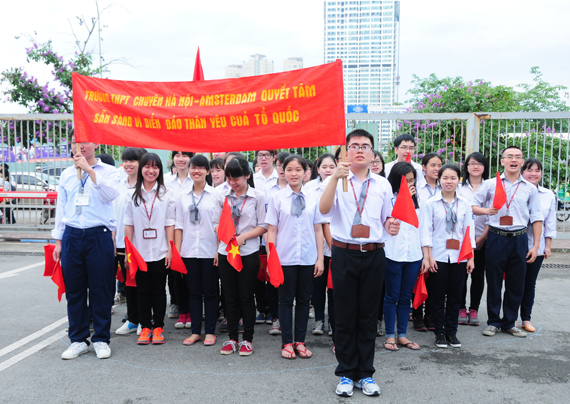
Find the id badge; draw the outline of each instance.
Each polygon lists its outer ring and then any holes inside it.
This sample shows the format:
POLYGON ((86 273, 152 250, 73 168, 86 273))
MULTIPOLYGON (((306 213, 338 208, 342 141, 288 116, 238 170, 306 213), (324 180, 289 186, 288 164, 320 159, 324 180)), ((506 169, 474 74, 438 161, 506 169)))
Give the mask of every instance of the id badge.
POLYGON ((75 206, 88 206, 89 204, 89 194, 88 194, 82 193, 84 194, 77 194, 75 200, 75 206))
POLYGON ((500 225, 503 226, 509 226, 513 225, 513 217, 511 216, 504 216, 500 217, 500 225))
POLYGON ((446 242, 446 249, 455 250, 459 250, 460 248, 460 244, 459 240, 453 239, 448 239, 446 242))
POLYGON ((369 238, 370 236, 370 226, 359 224, 352 226, 352 230, 351 234, 353 238, 369 238))
POLYGON ((150 229, 144 229, 143 232, 143 239, 156 239, 157 237, 157 231, 156 229, 152 229, 148 228, 150 229))

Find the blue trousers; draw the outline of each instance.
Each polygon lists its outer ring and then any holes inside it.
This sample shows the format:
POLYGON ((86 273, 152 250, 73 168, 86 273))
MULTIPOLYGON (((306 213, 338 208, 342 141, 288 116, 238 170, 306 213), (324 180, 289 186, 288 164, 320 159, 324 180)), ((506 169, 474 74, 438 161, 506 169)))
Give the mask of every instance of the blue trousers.
POLYGON ((514 327, 516 321, 523 296, 527 264, 526 257, 528 250, 528 238, 526 233, 516 237, 506 237, 490 232, 486 244, 486 261, 487 299, 488 325, 509 329, 514 327), (504 274, 505 278, 505 290, 502 300, 501 295, 504 274), (500 315, 502 302, 503 316, 500 315))
POLYGON ((532 263, 527 263, 523 298, 521 303, 520 312, 521 319, 524 321, 530 321, 531 317, 532 308, 534 303, 535 293, 535 288, 538 275, 544 259, 544 256, 537 256, 536 260, 532 263))
POLYGON ((79 229, 66 226, 62 239, 61 262, 66 292, 67 308, 69 324, 69 337, 71 342, 86 342, 90 334, 89 329, 89 317, 91 312, 95 332, 90 342, 110 342, 111 312, 115 287, 115 266, 114 247, 111 231, 103 226, 85 229, 79 229), (86 302, 89 297, 89 308, 86 302))
POLYGON ((314 307, 315 313, 315 321, 325 321, 325 306, 327 294, 326 295, 328 275, 330 262, 330 257, 324 256, 324 273, 313 279, 312 303, 314 307))

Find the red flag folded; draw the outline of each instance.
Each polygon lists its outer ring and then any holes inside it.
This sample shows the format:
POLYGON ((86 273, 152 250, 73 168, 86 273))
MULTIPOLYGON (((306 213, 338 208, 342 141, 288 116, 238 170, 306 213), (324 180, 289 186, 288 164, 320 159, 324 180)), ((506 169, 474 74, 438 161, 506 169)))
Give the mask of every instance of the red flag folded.
POLYGON ((411 157, 411 153, 408 152, 406 158, 406 160, 405 161, 409 163, 411 163, 412 162, 411 157))
POLYGON ((497 170, 496 179, 496 186, 494 198, 493 202, 493 206, 497 209, 501 209, 504 204, 506 203, 507 199, 506 193, 501 179, 500 176, 499 172, 497 170))
POLYGON ((468 226, 466 230, 465 235, 463 239, 461 248, 459 253, 458 262, 459 263, 463 260, 469 259, 473 257, 473 250, 470 237, 470 226, 468 226))
POLYGON ((130 276, 134 279, 137 271, 139 269, 144 272, 147 272, 147 264, 129 239, 126 236, 125 239, 126 259, 129 265, 130 276))
POLYGON ((53 258, 53 252, 55 248, 55 246, 50 244, 44 246, 45 264, 44 272, 43 276, 52 276, 54 268, 56 263, 53 258))
POLYGON ((237 241, 234 236, 226 246, 227 257, 228 263, 233 267, 239 272, 243 269, 243 263, 242 265, 241 255, 237 241))
POLYGON ((402 176, 400 188, 397 198, 392 211, 392 217, 403 221, 412 225, 417 228, 419 227, 419 223, 417 215, 408 185, 405 176, 402 176))
POLYGON ((268 264, 268 269, 270 277, 270 281, 272 285, 276 288, 283 284, 284 280, 284 276, 282 267, 274 243, 268 243, 269 253, 268 264))
POLYGON ((414 296, 413 305, 414 309, 416 309, 426 301, 428 297, 428 294, 425 282, 426 273, 420 273, 418 277, 415 285, 413 291, 414 296))
POLYGON ((170 268, 175 271, 179 272, 183 274, 187 274, 187 270, 183 261, 178 251, 175 246, 173 241, 172 240, 169 242, 172 249, 173 255, 171 264, 170 268))
POLYGON ((136 287, 136 281, 134 277, 132 277, 130 271, 125 271, 126 278, 125 283, 126 286, 129 287, 136 287))
POLYGON ((257 279, 262 282, 268 281, 270 279, 267 275, 267 255, 265 254, 260 254, 260 267, 258 272, 257 279))
POLYGON ((125 283, 125 280, 121 265, 120 262, 117 267, 116 279, 121 283, 125 283))
POLYGON ((200 51, 198 46, 195 64, 193 77, 193 81, 203 81, 204 79, 204 75, 201 63, 200 56, 200 51))
POLYGON ((332 278, 331 265, 331 261, 329 261, 329 267, 327 283, 327 289, 332 290, 333 288, 332 278))
POLYGON ((218 226, 218 238, 227 245, 228 245, 231 239, 234 238, 236 230, 233 221, 231 214, 229 202, 226 197, 218 226))
POLYGON ((51 278, 54 283, 58 286, 58 301, 61 302, 62 295, 65 293, 65 287, 60 260, 58 260, 55 264, 51 278))

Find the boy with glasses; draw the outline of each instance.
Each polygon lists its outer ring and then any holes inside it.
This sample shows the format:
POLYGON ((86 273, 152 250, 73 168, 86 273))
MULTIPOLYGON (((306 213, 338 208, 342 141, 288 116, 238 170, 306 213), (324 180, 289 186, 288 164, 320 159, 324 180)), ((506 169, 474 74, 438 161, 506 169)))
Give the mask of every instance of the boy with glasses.
POLYGON ((256 152, 256 157, 260 170, 253 175, 254 183, 256 188, 263 191, 265 188, 267 183, 272 183, 276 182, 278 178, 278 174, 273 165, 276 152, 275 150, 260 150, 256 152))
MULTIPOLYGON (((405 162, 408 155, 413 156, 415 152, 416 146, 416 142, 413 136, 409 134, 402 134, 395 138, 393 143, 394 145, 394 151, 397 157, 396 160, 386 164, 385 169, 385 176, 387 179, 393 166, 398 162, 405 162)), ((411 161, 412 166, 415 168, 417 175, 416 174, 417 181, 416 185, 417 189, 422 188, 424 180, 424 175, 423 170, 421 164, 411 161)))

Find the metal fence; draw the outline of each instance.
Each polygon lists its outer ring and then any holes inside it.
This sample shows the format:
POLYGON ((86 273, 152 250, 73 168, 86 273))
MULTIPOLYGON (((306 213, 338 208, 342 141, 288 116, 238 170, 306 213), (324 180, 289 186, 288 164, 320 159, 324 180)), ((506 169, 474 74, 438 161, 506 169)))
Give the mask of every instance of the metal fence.
MULTIPOLYGON (((526 157, 535 157, 543 162, 543 185, 557 193, 559 203, 558 220, 559 237, 570 239, 570 195, 568 186, 570 153, 569 143, 570 112, 514 113, 482 113, 429 113, 346 114, 347 132, 356 128, 363 128, 377 136, 377 147, 383 154, 387 163, 393 159, 392 139, 400 133, 411 133, 417 140, 415 160, 419 161, 427 152, 436 152, 446 161, 462 164, 466 156, 474 151, 479 151, 489 158, 492 173, 500 169, 500 152, 505 146, 514 144, 522 148, 526 157)), ((57 180, 60 172, 71 164, 69 135, 73 118, 71 114, 44 114, 0 115, 0 134, 3 140, 0 149, 2 162, 9 166, 12 181, 18 190, 57 190, 57 180)), ((0 229, 49 229, 53 227, 54 207, 47 202, 17 200, 0 202, 0 210, 12 209, 17 223, 8 223, 6 213, 0 229)), ((314 160, 318 154, 330 149, 329 145, 318 148, 288 149, 314 160)), ((110 154, 119 163, 123 147, 101 145, 98 152, 110 154)), ((243 151, 252 160, 254 153, 243 151)))

